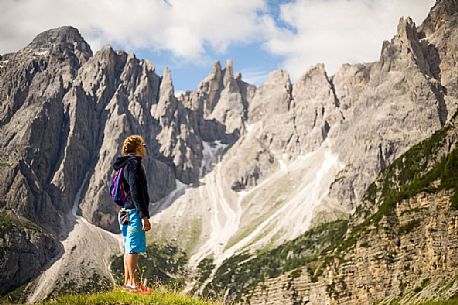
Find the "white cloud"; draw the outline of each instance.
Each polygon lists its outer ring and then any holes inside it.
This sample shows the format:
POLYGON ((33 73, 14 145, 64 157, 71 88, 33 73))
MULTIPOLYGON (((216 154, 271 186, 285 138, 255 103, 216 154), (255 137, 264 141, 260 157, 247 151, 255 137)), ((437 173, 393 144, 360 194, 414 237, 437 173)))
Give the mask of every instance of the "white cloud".
POLYGON ((343 63, 350 63, 374 61, 378 60, 383 40, 390 40, 396 32, 397 25, 401 16, 411 16, 417 24, 422 22, 435 0, 312 0, 302 1, 298 0, 281 6, 280 17, 282 21, 296 30, 286 35, 276 35, 266 42, 266 48, 274 54, 285 56, 284 68, 290 72, 294 80, 312 65, 319 63, 324 63, 329 74, 334 74, 343 63))
POLYGON ((242 76, 243 81, 248 82, 246 83, 252 84, 258 86, 262 85, 267 79, 269 74, 272 71, 268 71, 263 69, 259 70, 254 69, 250 68, 252 69, 242 69, 240 72, 242 76))
POLYGON ((2 14, 0 21, 0 53, 15 51, 23 47, 42 31, 64 25, 71 25, 77 27, 95 51, 106 43, 118 44, 128 49, 147 48, 158 50, 169 50, 175 55, 192 60, 201 58, 204 54, 206 45, 220 52, 225 51, 229 44, 263 39, 265 30, 274 21, 259 12, 266 10, 264 0, 242 0, 220 1, 191 0, 41 0, 1 0, 2 14))
MULTIPOLYGON (((117 45, 130 52, 140 48, 154 51, 165 50, 183 60, 190 62, 208 62, 207 48, 223 54, 230 44, 257 42, 270 53, 284 57, 283 66, 295 79, 309 67, 323 61, 329 73, 333 74, 341 64, 378 60, 383 40, 390 39, 395 33, 400 16, 411 16, 418 24, 424 19, 435 0, 298 0, 281 5, 280 17, 282 22, 288 24, 289 28, 278 27, 269 11, 265 0, 59 0, 0 0, 1 13, 0 24, 0 54, 15 51, 27 45, 39 32, 64 25, 72 25, 79 29, 94 51, 108 43, 117 45)), ((245 75, 257 84, 264 76, 264 72, 246 71, 245 75)))

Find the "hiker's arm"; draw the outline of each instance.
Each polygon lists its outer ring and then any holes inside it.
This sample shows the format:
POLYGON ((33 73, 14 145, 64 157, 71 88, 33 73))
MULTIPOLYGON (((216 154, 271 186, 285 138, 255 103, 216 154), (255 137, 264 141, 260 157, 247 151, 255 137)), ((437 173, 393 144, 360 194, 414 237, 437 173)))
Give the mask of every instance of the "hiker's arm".
POLYGON ((149 213, 148 208, 147 196, 145 196, 146 192, 147 192, 144 174, 142 171, 141 164, 136 162, 131 165, 133 169, 129 171, 128 179, 128 183, 130 187, 131 198, 140 217, 141 218, 146 217, 150 217, 149 213))
POLYGON ((142 230, 147 231, 149 231, 151 228, 151 224, 148 217, 143 217, 142 220, 142 230))

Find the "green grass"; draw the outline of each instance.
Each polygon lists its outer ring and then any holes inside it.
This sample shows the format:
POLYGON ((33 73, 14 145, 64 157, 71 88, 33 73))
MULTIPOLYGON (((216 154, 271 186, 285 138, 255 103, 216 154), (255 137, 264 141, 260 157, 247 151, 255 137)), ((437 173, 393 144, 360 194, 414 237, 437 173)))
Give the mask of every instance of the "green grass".
POLYGON ((0 213, 0 236, 4 236, 7 232, 10 232, 14 225, 16 221, 10 216, 5 212, 3 211, 1 212, 0 213))
MULTIPOLYGON (((275 199, 275 203, 268 211, 264 213, 260 216, 252 220, 251 221, 250 225, 244 229, 241 233, 235 235, 235 236, 231 237, 224 249, 225 251, 233 246, 245 238, 267 219, 279 208, 285 203, 285 201, 281 199, 275 199)), ((258 236, 258 238, 262 238, 262 236, 258 236)))
POLYGON ((187 253, 191 253, 193 248, 196 246, 199 241, 200 237, 202 233, 202 219, 198 218, 197 219, 193 219, 191 223, 190 234, 189 242, 185 252, 187 253))
MULTIPOLYGON (((443 300, 425 301, 426 302, 407 304, 410 305, 458 305, 458 298, 453 298, 448 300, 443 300)), ((395 302, 393 302, 389 304, 392 305, 398 305, 401 303, 395 302)))
POLYGON ((416 305, 458 305, 458 299, 451 299, 451 300, 433 301, 424 302, 416 305))
POLYGON ((56 304, 75 305, 91 304, 98 305, 112 305, 143 304, 166 305, 218 305, 221 303, 202 301, 204 300, 195 299, 185 295, 182 295, 162 289, 154 290, 152 294, 146 295, 142 295, 135 293, 127 292, 120 289, 116 289, 112 291, 88 295, 68 295, 59 297, 54 300, 46 301, 38 304, 41 305, 52 305, 56 304))
POLYGON ((0 238, 4 238, 7 233, 11 233, 14 229, 22 231, 26 228, 32 230, 36 232, 43 232, 42 228, 36 224, 22 217, 16 216, 5 211, 0 211, 0 238))

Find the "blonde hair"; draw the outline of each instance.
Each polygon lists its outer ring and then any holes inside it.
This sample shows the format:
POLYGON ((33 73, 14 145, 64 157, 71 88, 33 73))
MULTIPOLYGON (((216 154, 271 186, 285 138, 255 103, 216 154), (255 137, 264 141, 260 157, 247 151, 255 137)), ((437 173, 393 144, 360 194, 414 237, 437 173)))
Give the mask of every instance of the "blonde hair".
POLYGON ((137 150, 144 142, 144 140, 142 136, 138 135, 133 135, 129 136, 124 140, 122 150, 122 154, 125 155, 134 154, 137 150))

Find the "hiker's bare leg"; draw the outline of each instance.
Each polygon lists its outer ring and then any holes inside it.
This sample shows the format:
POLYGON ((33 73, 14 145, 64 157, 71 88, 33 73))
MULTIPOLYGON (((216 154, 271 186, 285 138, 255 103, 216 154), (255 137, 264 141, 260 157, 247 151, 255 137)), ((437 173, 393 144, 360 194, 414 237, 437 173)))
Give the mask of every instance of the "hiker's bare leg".
POLYGON ((130 275, 129 272, 127 262, 127 254, 124 254, 124 285, 131 285, 130 275))
POLYGON ((139 280, 138 279, 136 271, 138 263, 138 254, 127 254, 127 269, 129 273, 130 279, 130 284, 132 285, 139 286, 140 284, 139 280))

